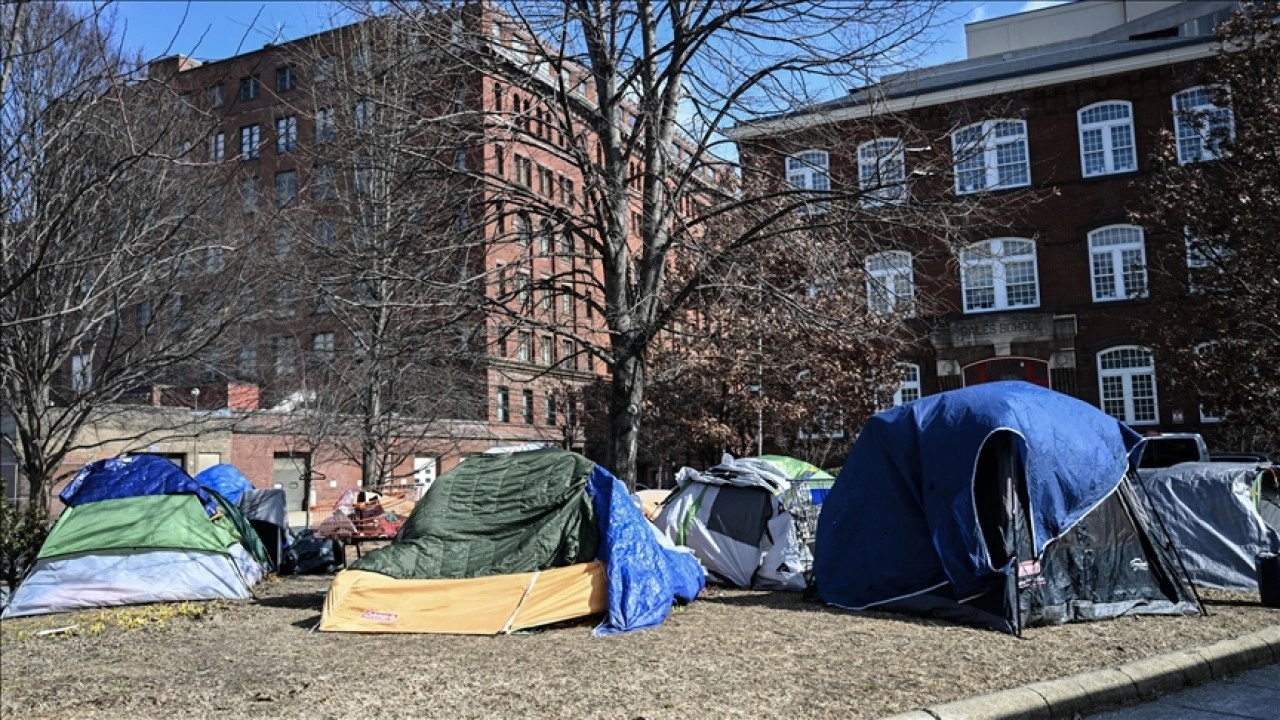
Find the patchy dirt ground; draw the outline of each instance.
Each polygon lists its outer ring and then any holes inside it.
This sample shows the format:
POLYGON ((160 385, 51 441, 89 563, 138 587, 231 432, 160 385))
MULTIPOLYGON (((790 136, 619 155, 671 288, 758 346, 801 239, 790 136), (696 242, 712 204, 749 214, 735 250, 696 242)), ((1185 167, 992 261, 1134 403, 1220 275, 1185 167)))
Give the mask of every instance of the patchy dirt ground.
POLYGON ((889 614, 840 612, 802 601, 796 594, 711 589, 694 604, 680 609, 659 629, 608 638, 592 637, 588 623, 503 637, 360 635, 309 632, 318 621, 326 577, 301 577, 267 583, 256 601, 159 606, 9 620, 0 625, 0 716, 7 718, 238 717, 325 718, 416 717, 462 718, 511 717, 636 718, 739 717, 870 718, 1238 636, 1280 622, 1280 611, 1263 608, 1255 595, 1214 593, 1207 596, 1209 617, 1140 617, 1028 630, 1022 638, 889 614), (43 635, 37 632, 71 625, 76 630, 43 635))

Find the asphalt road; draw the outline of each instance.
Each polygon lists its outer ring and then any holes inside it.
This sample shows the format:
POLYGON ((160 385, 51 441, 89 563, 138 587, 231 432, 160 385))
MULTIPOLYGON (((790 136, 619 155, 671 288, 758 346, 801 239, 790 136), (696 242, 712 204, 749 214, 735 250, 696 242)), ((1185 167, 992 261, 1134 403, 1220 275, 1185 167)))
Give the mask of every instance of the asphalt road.
POLYGON ((1250 672, 1172 694, 1150 703, 1088 716, 1084 720, 1222 720, 1227 719, 1280 720, 1280 664, 1274 664, 1250 672))

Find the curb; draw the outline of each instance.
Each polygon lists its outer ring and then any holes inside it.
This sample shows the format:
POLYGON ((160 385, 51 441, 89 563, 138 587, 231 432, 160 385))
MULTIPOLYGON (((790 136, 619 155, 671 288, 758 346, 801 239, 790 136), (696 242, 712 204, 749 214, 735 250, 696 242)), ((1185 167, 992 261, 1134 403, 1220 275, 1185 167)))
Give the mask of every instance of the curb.
POLYGON ((881 720, 1073 720, 1081 714, 1146 700, 1191 686, 1227 677, 1245 671, 1280 662, 1280 624, 1239 637, 1198 648, 1192 648, 1130 662, 1113 668, 1093 671, 941 704, 888 717, 881 720))

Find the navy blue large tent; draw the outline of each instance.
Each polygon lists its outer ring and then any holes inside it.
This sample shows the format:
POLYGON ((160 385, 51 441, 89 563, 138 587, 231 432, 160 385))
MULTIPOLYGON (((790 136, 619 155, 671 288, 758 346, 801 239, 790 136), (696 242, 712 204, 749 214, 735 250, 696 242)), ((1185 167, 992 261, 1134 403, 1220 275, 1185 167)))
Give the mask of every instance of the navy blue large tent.
POLYGON ((1197 610, 1165 541, 1126 480, 1140 437, 1122 423, 1081 401, 1025 382, 996 382, 930 396, 874 416, 860 434, 827 499, 819 519, 814 577, 819 600, 853 610, 879 608, 929 615, 1012 632, 1033 624, 1110 617, 1127 613, 1185 613, 1197 610))

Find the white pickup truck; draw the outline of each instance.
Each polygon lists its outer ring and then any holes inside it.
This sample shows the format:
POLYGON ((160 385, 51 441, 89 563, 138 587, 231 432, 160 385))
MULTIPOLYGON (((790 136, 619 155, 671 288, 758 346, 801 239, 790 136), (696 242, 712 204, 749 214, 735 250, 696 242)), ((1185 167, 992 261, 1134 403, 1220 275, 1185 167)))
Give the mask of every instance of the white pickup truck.
POLYGON ((1263 466, 1271 463, 1265 454, 1236 452, 1228 453, 1210 453, 1204 440, 1199 433, 1163 433, 1147 436, 1143 452, 1139 462, 1139 470, 1150 470, 1172 466, 1184 462, 1232 462, 1255 463, 1263 466))

